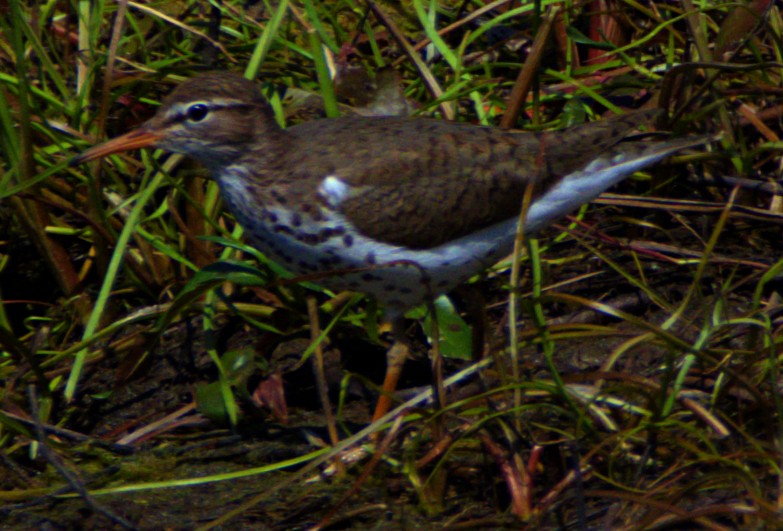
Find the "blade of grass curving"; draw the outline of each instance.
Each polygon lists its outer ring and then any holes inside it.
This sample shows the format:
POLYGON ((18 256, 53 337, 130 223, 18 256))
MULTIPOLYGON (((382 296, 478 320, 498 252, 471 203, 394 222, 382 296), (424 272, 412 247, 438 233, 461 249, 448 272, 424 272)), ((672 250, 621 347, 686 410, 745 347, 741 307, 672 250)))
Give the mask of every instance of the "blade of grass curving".
POLYGON ((232 391, 228 371, 223 362, 216 346, 216 331, 217 327, 214 320, 217 314, 217 302, 218 298, 215 290, 210 290, 206 293, 204 309, 202 313, 203 319, 203 323, 202 328, 204 332, 206 350, 209 356, 218 370, 218 377, 219 387, 224 409, 229 421, 231 428, 235 429, 238 423, 240 409, 232 391))
POLYGON ((56 87, 59 94, 59 98, 51 98, 66 102, 71 100, 71 90, 67 85, 61 74, 61 69, 51 61, 51 57, 37 35, 28 22, 19 26, 23 34, 27 38, 26 42, 34 52, 34 55, 39 63, 38 67, 42 70, 41 75, 46 74, 47 79, 56 87))
MULTIPOLYGON (((48 179, 53 175, 59 174, 68 169, 68 162, 62 162, 62 163, 52 166, 44 171, 37 174, 32 178, 14 186, 8 186, 10 178, 14 174, 10 172, 5 175, 0 184, 5 183, 5 187, 0 186, 0 200, 6 199, 15 195, 29 190, 39 183, 48 179)), ((0 105, 2 105, 3 101, 0 101, 0 105)))
POLYGON ((617 114, 621 114, 624 112, 621 109, 612 103, 605 97, 598 93, 600 86, 593 87, 581 82, 576 78, 567 76, 551 69, 546 69, 544 73, 547 75, 564 82, 574 85, 578 90, 588 96, 607 109, 617 114))
MULTIPOLYGON (((473 45, 484 33, 501 24, 505 21, 530 12, 533 8, 532 4, 528 3, 519 7, 514 8, 502 13, 498 13, 495 17, 483 23, 475 29, 470 31, 466 37, 464 43, 466 47, 473 45)), ((440 33, 452 27, 453 25, 443 29, 440 33)))
POLYGON ((677 321, 681 318, 700 285, 710 258, 728 220, 732 208, 740 189, 739 187, 735 187, 729 197, 712 233, 699 262, 689 289, 680 305, 672 314, 660 327, 664 330, 668 330, 672 328, 677 321))
MULTIPOLYGON (((753 312, 759 313, 762 306, 762 298, 765 290, 769 282, 776 280, 783 272, 783 259, 770 266, 757 283, 752 296, 751 303, 751 308, 753 312)), ((755 349, 758 341, 758 328, 751 328, 745 340, 745 344, 747 349, 751 350, 755 349)), ((769 316, 765 311, 762 318, 767 322, 767 326, 771 328, 771 323, 769 323, 769 316)))
POLYGON ((50 398, 51 394, 48 383, 48 380, 43 372, 39 362, 35 356, 31 355, 30 349, 20 341, 5 322, 0 325, 0 343, 17 365, 22 366, 26 363, 30 368, 35 376, 36 380, 36 385, 42 397, 50 398))
MULTIPOLYGON (((193 478, 134 484, 91 490, 90 494, 96 496, 174 487, 184 487, 208 484, 218 481, 226 481, 284 470, 293 467, 303 466, 269 489, 211 523, 199 529, 209 529, 226 521, 261 500, 305 477, 319 466, 355 445, 403 412, 412 408, 431 398, 432 389, 428 388, 351 437, 343 440, 334 447, 327 447, 295 458, 264 466, 233 472, 193 478)), ((472 365, 447 379, 443 385, 450 386, 491 365, 491 360, 486 359, 472 365)), ((68 493, 57 496, 63 498, 72 498, 79 495, 74 493, 68 493)))
MULTIPOLYGON (((674 25, 681 20, 686 19, 690 16, 686 13, 662 22, 635 40, 624 46, 613 48, 612 53, 625 53, 639 47, 656 38, 660 32, 674 25)), ((670 32, 676 34, 676 31, 670 32)))
POLYGON ((543 284, 541 254, 538 247, 538 240, 534 238, 526 239, 532 281, 531 318, 538 332, 541 347, 543 351, 549 373, 554 383, 554 387, 558 396, 565 400, 573 412, 582 417, 583 412, 574 402, 570 394, 566 392, 566 388, 554 360, 554 343, 551 339, 542 304, 543 294, 542 288, 543 284))
POLYGON ((365 16, 363 27, 364 34, 370 47, 375 64, 378 68, 385 66, 386 62, 383 56, 383 53, 375 36, 372 26, 369 21, 367 21, 365 16))
POLYGON ((307 31, 320 89, 319 93, 322 99, 326 116, 330 118, 337 118, 340 114, 334 88, 325 57, 322 42, 318 33, 312 29, 307 31))
POLYGON ((164 256, 178 263, 183 265, 193 272, 198 271, 198 266, 191 261, 178 250, 167 244, 161 240, 160 236, 154 234, 139 226, 137 229, 137 234, 143 238, 152 248, 157 250, 164 256))
MULTIPOLYGON (((253 507, 265 499, 269 498, 284 488, 304 478, 319 466, 360 442, 386 425, 405 411, 412 409, 428 400, 432 399, 433 391, 432 386, 428 388, 353 435, 342 440, 337 444, 327 449, 326 453, 321 453, 306 465, 277 482, 270 488, 244 501, 218 518, 197 528, 197 531, 205 531, 222 525, 253 507)), ((487 358, 470 366, 445 380, 443 388, 447 388, 463 380, 467 377, 491 365, 491 359, 487 358)))
MULTIPOLYGON (((13 126, 7 132, 9 139, 6 143, 15 145, 17 149, 16 167, 15 177, 18 182, 27 184, 35 180, 36 169, 34 140, 32 124, 35 111, 29 88, 31 84, 27 82, 29 71, 27 47, 24 39, 26 26, 31 22, 26 18, 20 2, 11 2, 9 11, 10 17, 1 17, 0 27, 8 38, 13 55, 17 85, 17 119, 15 125, 13 115, 5 115, 9 121, 4 123, 4 127, 13 126)), ((10 204, 17 218, 28 235, 40 251, 49 269, 63 292, 70 297, 80 292, 80 280, 68 252, 61 243, 46 233, 46 227, 52 225, 50 213, 43 205, 35 201, 18 197, 12 197, 10 204)), ((74 307, 84 319, 89 311, 89 299, 85 296, 74 300, 74 307)))
MULTIPOLYGON (((308 22, 317 33, 319 40, 327 46, 331 52, 335 54, 339 53, 340 48, 329 33, 325 29, 318 11, 315 7, 312 0, 304 0, 305 10, 308 22)), ((327 5, 322 4, 322 7, 327 7, 327 5)))
MULTIPOLYGON (((399 28, 392 18, 390 17, 373 2, 368 5, 378 19, 389 31, 394 37, 398 44, 403 50, 408 59, 414 64, 432 98, 437 100, 442 97, 443 91, 432 73, 415 49, 409 44, 405 35, 399 28)), ((449 120, 454 120, 456 117, 456 111, 452 102, 442 101, 438 104, 444 117, 449 120)))
POLYGON ((315 340, 311 341, 306 350, 302 353, 301 358, 302 362, 308 360, 313 354, 318 346, 326 340, 331 331, 345 314, 347 311, 364 297, 362 294, 357 294, 352 297, 350 301, 339 309, 338 313, 332 317, 327 326, 321 330, 319 335, 315 340))
MULTIPOLYGON (((616 272, 620 274, 627 282, 641 291, 657 306, 668 313, 671 313, 671 305, 655 291, 650 285, 646 283, 644 278, 638 278, 628 271, 615 261, 596 247, 592 245, 575 233, 571 233, 571 236, 591 253, 595 255, 616 272)), ((640 266, 638 274, 643 275, 643 272, 640 266)), ((637 253, 633 253, 635 261, 637 257, 637 253)))
POLYGON ((413 0, 413 6, 425 33, 433 45, 446 61, 454 72, 455 78, 461 78, 462 63, 458 57, 445 42, 440 36, 435 26, 434 7, 434 2, 430 4, 431 10, 428 14, 424 8, 421 0, 413 0))
POLYGON ((710 49, 709 42, 706 36, 707 32, 707 16, 694 6, 692 0, 683 0, 683 5, 685 9, 685 13, 683 14, 689 27, 698 51, 699 57, 702 61, 709 61, 713 58, 710 49))
MULTIPOLYGON (((210 484, 216 482, 232 480, 286 470, 292 467, 299 467, 315 460, 321 462, 320 457, 327 453, 331 455, 331 448, 322 448, 301 456, 268 465, 238 471, 199 477, 125 485, 92 490, 89 494, 97 496, 177 487, 186 487, 210 484)), ((75 493, 68 493, 57 496, 65 499, 79 496, 75 493)))
MULTIPOLYGON (((6 88, 0 91, 0 144, 5 161, 10 171, 3 172, 0 182, 0 199, 3 199, 27 188, 36 182, 26 181, 15 187, 9 188, 11 182, 18 179, 19 158, 20 154, 19 139, 16 128, 16 124, 11 114, 11 106, 6 97, 6 88)), ((0 76, 0 84, 11 84, 10 80, 16 85, 17 80, 8 76, 0 76)), ((5 33, 8 27, 0 22, 0 26, 5 33)))
POLYGON ((288 10, 289 0, 281 0, 278 5, 272 16, 267 23, 260 37, 257 42, 252 55, 245 69, 245 76, 249 79, 256 79, 260 71, 261 65, 264 61, 272 45, 283 20, 284 16, 288 10))
MULTIPOLYGON (((516 229, 512 259, 512 266, 510 280, 510 292, 508 301, 510 356, 512 383, 516 384, 520 383, 519 358, 519 349, 517 325, 519 318, 519 287, 521 275, 521 259, 523 250, 525 246, 525 222, 533 195, 533 187, 529 185, 525 187, 516 229)), ((521 405, 521 390, 515 386, 512 398, 513 407, 518 409, 521 405)), ((502 383, 507 386, 508 382, 505 376, 505 371, 500 371, 502 383)), ((521 426, 521 419, 517 419, 514 426, 519 430, 521 426)), ((528 250, 532 247, 528 241, 527 246, 528 250)))
POLYGON ((646 332, 630 339, 624 342, 612 350, 610 354, 602 364, 600 370, 602 372, 608 372, 612 371, 616 362, 627 352, 637 346, 647 343, 655 337, 652 332, 646 332))
POLYGON ((195 35, 204 40, 222 52, 229 61, 236 62, 236 60, 230 52, 220 43, 216 41, 206 34, 189 25, 182 22, 173 17, 169 16, 162 12, 140 3, 128 1, 127 5, 141 12, 164 21, 171 25, 179 28, 188 33, 195 35))
MULTIPOLYGON (((76 9, 78 23, 77 32, 79 53, 76 54, 76 87, 78 96, 77 101, 79 108, 84 108, 84 98, 92 92, 90 84, 92 76, 89 75, 88 63, 92 62, 92 51, 96 49, 93 45, 95 41, 91 36, 90 26, 92 22, 91 11, 92 0, 79 0, 76 9)), ((102 2, 99 2, 100 13, 103 13, 102 2)), ((97 27, 93 22, 92 27, 97 27)))
POLYGON ((758 311, 761 307, 763 294, 768 284, 779 277, 783 274, 783 258, 770 267, 762 276, 758 282, 754 291, 752 301, 752 308, 758 311))
MULTIPOLYGON (((54 111, 64 113, 68 113, 68 105, 61 100, 57 98, 50 92, 38 86, 28 84, 26 87, 30 94, 40 99, 54 111)), ((19 88, 19 79, 13 75, 0 71, 0 83, 19 88)), ((4 32, 8 32, 8 26, 2 25, 3 19, 0 17, 0 28, 3 28, 4 32)), ((13 107, 9 106, 8 111, 13 107)))
MULTIPOLYGON (((92 337, 99 327, 101 318, 104 313, 128 246, 129 242, 142 218, 145 206, 152 200, 154 194, 164 181, 166 177, 166 173, 158 171, 138 196, 137 201, 131 211, 116 242, 107 270, 93 308, 82 335, 82 340, 85 341, 92 337)), ((73 365, 67 381, 64 396, 66 402, 72 401, 83 369, 87 354, 86 348, 76 353, 73 365)), ((176 155, 168 159, 163 166, 167 172, 182 160, 182 156, 176 155)))
POLYGON ((669 344, 674 348, 685 351, 691 351, 691 344, 673 334, 662 326, 657 326, 643 319, 641 319, 631 314, 600 302, 594 301, 575 295, 560 293, 548 293, 543 295, 543 298, 570 304, 580 305, 627 322, 642 329, 652 332, 659 338, 669 344))

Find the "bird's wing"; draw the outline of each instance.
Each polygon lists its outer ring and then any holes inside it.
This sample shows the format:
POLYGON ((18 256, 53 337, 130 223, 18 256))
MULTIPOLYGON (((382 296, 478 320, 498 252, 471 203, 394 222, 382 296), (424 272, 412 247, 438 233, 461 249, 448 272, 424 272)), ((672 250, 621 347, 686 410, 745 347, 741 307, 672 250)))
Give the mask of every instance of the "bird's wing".
MULTIPOLYGON (((380 119, 350 118, 309 122, 290 129, 295 135, 319 139, 318 146, 301 155, 298 166, 312 181, 312 187, 330 207, 336 209, 364 235, 382 242, 420 249, 431 248, 518 215, 526 185, 534 185, 534 197, 542 196, 565 176, 580 169, 617 143, 641 121, 637 113, 624 118, 588 124, 560 132, 535 133, 511 131, 425 119, 380 119)), ((592 195, 598 195, 609 183, 592 195)))

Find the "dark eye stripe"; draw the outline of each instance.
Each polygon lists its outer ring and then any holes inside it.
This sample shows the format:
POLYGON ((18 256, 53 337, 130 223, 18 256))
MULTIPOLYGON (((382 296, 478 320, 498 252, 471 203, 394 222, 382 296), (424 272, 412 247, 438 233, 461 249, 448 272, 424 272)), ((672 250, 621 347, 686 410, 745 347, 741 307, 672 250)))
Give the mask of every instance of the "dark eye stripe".
POLYGON ((255 106, 251 104, 238 102, 234 103, 215 103, 194 101, 194 102, 182 107, 181 111, 176 114, 169 116, 164 122, 164 127, 168 127, 177 123, 192 122, 192 118, 188 114, 193 105, 200 103, 207 108, 207 113, 225 109, 235 109, 248 111, 255 106))

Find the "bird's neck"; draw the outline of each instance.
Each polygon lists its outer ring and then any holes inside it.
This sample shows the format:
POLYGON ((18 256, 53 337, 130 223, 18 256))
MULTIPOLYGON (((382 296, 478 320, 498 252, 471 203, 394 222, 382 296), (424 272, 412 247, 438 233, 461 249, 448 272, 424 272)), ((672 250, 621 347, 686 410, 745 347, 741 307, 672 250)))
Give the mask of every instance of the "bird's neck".
POLYGON ((206 137, 201 144, 189 146, 187 154, 205 166, 216 179, 229 168, 236 166, 246 166, 250 173, 254 173, 270 165, 285 152, 288 133, 277 124, 270 112, 255 112, 243 117, 237 118, 217 126, 210 136, 206 137))

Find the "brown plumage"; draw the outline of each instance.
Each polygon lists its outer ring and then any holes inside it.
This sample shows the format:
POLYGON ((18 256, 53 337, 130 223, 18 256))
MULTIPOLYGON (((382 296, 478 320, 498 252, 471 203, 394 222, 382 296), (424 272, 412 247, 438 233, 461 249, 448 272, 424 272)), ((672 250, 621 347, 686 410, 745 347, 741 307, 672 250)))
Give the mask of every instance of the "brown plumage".
MULTIPOLYGON (((398 348, 390 349, 385 390, 393 389, 406 353, 399 318, 408 309, 433 296, 446 292, 512 251, 524 190, 531 184, 535 195, 526 216, 526 233, 533 233, 593 198, 629 174, 654 163, 679 150, 704 143, 704 138, 654 142, 622 142, 639 123, 651 120, 658 112, 641 112, 556 132, 530 133, 419 118, 352 117, 314 121, 281 130, 254 84, 236 74, 218 72, 201 75, 182 83, 163 103, 155 117, 138 129, 87 151, 73 160, 75 164, 119 151, 152 145, 191 156, 206 166, 219 184, 224 201, 259 249, 296 274, 324 273, 320 282, 336 289, 353 289, 373 295, 384 305, 398 338, 398 348)), ((389 404, 380 401, 375 413, 377 419, 389 404)))
POLYGON ((680 149, 705 142, 703 138, 658 142, 622 142, 640 123, 651 121, 659 111, 644 111, 555 132, 530 133, 421 118, 377 117, 351 117, 313 121, 282 130, 275 121, 270 108, 253 83, 234 73, 213 72, 185 81, 165 99, 156 116, 139 129, 85 152, 73 162, 78 163, 122 150, 150 145, 190 155, 206 165, 220 185, 224 200, 260 249, 295 273, 336 272, 322 281, 331 287, 363 290, 380 299, 395 316, 433 294, 447 291, 510 251, 523 194, 529 184, 534 192, 526 227, 530 234, 586 202, 633 171, 649 165, 680 149), (372 273, 344 274, 340 271, 370 268, 372 273))

